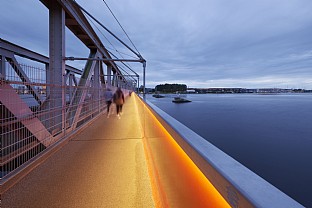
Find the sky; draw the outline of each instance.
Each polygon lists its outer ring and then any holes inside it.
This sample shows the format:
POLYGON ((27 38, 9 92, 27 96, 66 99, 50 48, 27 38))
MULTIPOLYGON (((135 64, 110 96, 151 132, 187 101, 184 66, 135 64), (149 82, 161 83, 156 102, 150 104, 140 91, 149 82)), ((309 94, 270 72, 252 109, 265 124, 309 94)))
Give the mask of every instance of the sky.
MULTIPOLYGON (((207 88, 216 87, 271 88, 297 88, 312 89, 312 0, 194 0, 190 1, 182 0, 106 0, 106 2, 140 53, 147 60, 146 75, 146 87, 154 87, 158 84, 172 83, 185 84, 189 87, 207 88)), ((48 40, 49 36, 48 9, 38 0, 0 0, 0 37, 16 44, 47 56, 49 52, 48 40)), ((75 0, 98 20, 132 48, 134 47, 123 32, 102 0, 75 0)), ((132 58, 136 55, 125 48, 94 22, 90 22, 106 47, 120 58, 132 58)), ((66 30, 66 56, 87 57, 89 53, 88 49, 68 30, 66 30)), ((143 69, 142 64, 138 63, 129 64, 138 74, 142 75, 143 69)), ((66 63, 82 69, 84 63, 75 61, 75 63, 66 63)))

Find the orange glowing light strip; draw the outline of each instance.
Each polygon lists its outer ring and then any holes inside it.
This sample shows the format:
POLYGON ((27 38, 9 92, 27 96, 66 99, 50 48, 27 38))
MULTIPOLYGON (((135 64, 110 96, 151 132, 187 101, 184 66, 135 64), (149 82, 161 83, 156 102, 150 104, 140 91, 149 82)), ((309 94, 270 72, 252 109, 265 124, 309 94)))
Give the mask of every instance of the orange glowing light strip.
MULTIPOLYGON (((145 138, 143 126, 141 124, 141 132, 145 156, 147 160, 148 173, 149 173, 151 181, 152 191, 154 202, 156 207, 169 207, 164 190, 163 189, 160 182, 160 178, 158 172, 156 168, 155 162, 152 153, 151 155, 151 150, 149 145, 145 138)), ((136 94, 135 93, 134 105, 135 103, 135 108, 138 109, 138 106, 136 100, 139 99, 143 108, 145 108, 144 103, 140 100, 136 94)), ((137 115, 141 115, 138 113, 137 111, 137 115)))
MULTIPOLYGON (((151 116, 154 121, 154 123, 159 129, 165 133, 168 144, 172 149, 172 154, 176 154, 176 158, 178 158, 177 164, 187 167, 188 170, 187 173, 182 172, 178 175, 182 175, 180 176, 188 179, 189 184, 194 183, 194 182, 201 185, 198 189, 195 188, 192 196, 199 198, 208 203, 209 203, 209 207, 230 207, 226 201, 200 170, 193 162, 168 132, 159 121, 149 108, 145 106, 145 104, 139 99, 142 104, 144 109, 147 109, 147 113, 151 116), (208 200, 209 197, 209 202, 207 202, 208 200)), ((161 188, 157 190, 161 192, 156 200, 165 200, 160 207, 169 207, 170 202, 166 202, 166 193, 164 193, 162 182, 159 176, 155 161, 153 158, 150 145, 148 142, 147 138, 145 138, 144 146, 146 150, 149 163, 149 166, 155 166, 149 168, 152 170, 154 169, 152 176, 156 178, 152 185, 156 188, 161 188)))

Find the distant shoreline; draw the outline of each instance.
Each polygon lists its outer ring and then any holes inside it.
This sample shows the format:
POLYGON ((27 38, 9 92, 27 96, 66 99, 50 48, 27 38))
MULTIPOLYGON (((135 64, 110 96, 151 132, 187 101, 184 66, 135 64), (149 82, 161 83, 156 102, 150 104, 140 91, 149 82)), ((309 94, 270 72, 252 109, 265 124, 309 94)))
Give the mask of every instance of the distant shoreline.
POLYGON ((199 92, 180 92, 176 93, 168 92, 156 92, 158 93, 152 92, 147 92, 147 94, 247 94, 264 95, 277 95, 281 94, 288 95, 305 94, 312 94, 312 92, 265 92, 267 93, 263 92, 199 92))
POLYGON ((251 94, 293 94, 308 93, 312 93, 312 90, 300 89, 291 89, 271 88, 261 88, 257 89, 237 88, 189 88, 185 91, 177 91, 175 92, 167 90, 165 91, 156 91, 155 89, 147 88, 147 93, 166 94, 174 94, 172 93, 181 94, 240 94, 244 93, 251 94))

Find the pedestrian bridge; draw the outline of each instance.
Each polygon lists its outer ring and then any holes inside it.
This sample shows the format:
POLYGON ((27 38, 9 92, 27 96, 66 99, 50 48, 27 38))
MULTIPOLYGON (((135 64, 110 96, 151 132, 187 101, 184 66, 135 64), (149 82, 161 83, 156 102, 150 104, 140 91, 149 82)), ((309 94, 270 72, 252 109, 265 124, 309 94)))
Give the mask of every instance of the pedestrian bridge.
POLYGON ((131 96, 127 96, 121 119, 116 116, 114 106, 111 106, 111 116, 107 118, 105 110, 91 123, 53 148, 12 180, 3 185, 1 200, 2 207, 300 207, 302 206, 250 171, 218 149, 150 103, 146 102, 133 92, 131 96))
POLYGON ((121 120, 117 118, 112 105, 112 114, 109 119, 104 114, 82 131, 68 140, 64 146, 56 152, 10 189, 3 196, 3 206, 8 207, 130 207, 208 207, 224 207, 228 206, 226 202, 203 175, 194 165, 148 109, 143 107, 143 102, 134 95, 127 99, 121 120))
POLYGON ((124 62, 138 62, 143 64, 143 93, 145 88, 145 73, 146 61, 139 52, 132 49, 99 22, 74 0, 39 0, 49 11, 49 57, 40 54, 9 42, 0 38, 0 165, 1 207, 144 207, 292 207, 302 207, 301 205, 192 131, 135 93, 129 96, 129 92, 139 89, 139 75, 131 69, 125 70, 124 62), (130 60, 116 57, 102 42, 90 23, 91 19, 116 38, 123 45, 135 54, 135 58, 130 60), (120 120, 114 113, 107 119, 104 93, 109 88, 114 91, 120 86, 127 97, 120 120), (89 52, 88 57, 65 57, 65 31, 67 27, 89 52), (81 70, 68 65, 68 61, 85 60, 85 67, 81 70), (20 64, 26 60, 32 64, 20 64))

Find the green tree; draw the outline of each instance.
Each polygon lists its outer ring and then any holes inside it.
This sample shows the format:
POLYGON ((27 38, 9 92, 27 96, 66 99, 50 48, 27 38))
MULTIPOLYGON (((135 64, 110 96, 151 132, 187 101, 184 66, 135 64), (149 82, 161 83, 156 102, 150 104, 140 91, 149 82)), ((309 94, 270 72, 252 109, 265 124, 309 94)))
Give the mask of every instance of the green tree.
POLYGON ((157 91, 165 93, 171 93, 182 92, 186 92, 187 88, 188 87, 184 84, 169 84, 165 83, 167 84, 161 84, 156 86, 155 89, 157 91))

